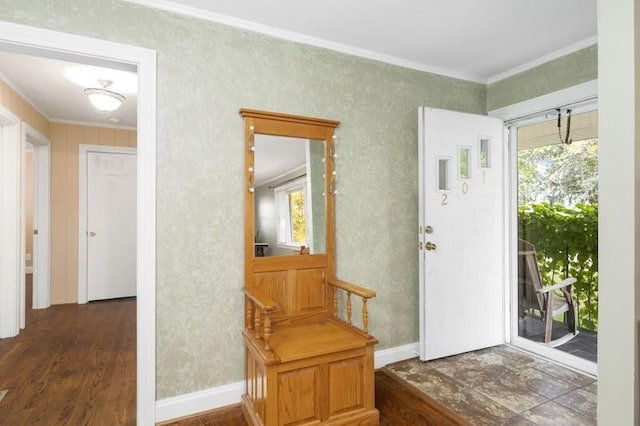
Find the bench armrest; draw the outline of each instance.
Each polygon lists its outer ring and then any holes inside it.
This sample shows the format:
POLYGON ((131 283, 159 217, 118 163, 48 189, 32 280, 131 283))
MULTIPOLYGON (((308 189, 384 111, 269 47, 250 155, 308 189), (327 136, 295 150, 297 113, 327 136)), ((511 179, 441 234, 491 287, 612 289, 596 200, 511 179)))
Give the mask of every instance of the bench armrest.
POLYGON ((244 287, 243 290, 244 294, 261 310, 267 312, 271 312, 277 310, 277 302, 272 298, 259 290, 255 288, 248 288, 244 287))
POLYGON ((334 279, 329 280, 329 284, 335 287, 345 291, 359 296, 368 299, 376 297, 376 292, 372 290, 359 286, 340 280, 334 279))

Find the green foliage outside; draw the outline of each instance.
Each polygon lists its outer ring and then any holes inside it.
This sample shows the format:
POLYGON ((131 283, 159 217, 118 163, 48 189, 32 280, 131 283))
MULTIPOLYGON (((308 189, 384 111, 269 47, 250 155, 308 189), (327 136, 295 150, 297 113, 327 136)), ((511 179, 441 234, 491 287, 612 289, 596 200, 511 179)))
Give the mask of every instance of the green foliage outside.
POLYGON ((588 139, 580 141, 576 141, 569 145, 556 144, 518 151, 518 201, 519 205, 545 201, 555 204, 562 204, 568 206, 578 203, 597 204, 598 200, 598 139, 588 139))
POLYGON ((292 221, 291 225, 292 231, 292 242, 299 244, 306 244, 306 229, 305 206, 304 194, 303 191, 296 191, 289 194, 291 218, 292 221))
POLYGON ((518 207, 519 237, 535 245, 539 268, 546 285, 551 285, 568 277, 577 278, 574 288, 578 304, 578 327, 588 330, 597 331, 598 315, 598 209, 597 205, 578 204, 573 208, 550 204, 545 202, 518 207))
POLYGON ((555 144, 518 151, 518 237, 535 244, 539 267, 544 283, 549 286, 570 276, 577 279, 574 288, 578 303, 578 324, 580 328, 597 332, 598 316, 598 172, 597 166, 598 139, 588 139, 568 145, 555 144))

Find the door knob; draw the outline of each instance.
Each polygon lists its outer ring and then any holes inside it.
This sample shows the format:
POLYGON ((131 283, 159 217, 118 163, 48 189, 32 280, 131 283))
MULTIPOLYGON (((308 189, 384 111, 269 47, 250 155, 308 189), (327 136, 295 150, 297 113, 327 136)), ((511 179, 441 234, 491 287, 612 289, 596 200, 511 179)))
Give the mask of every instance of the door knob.
POLYGON ((96 233, 92 231, 93 232, 89 232, 89 236, 93 237, 94 235, 95 237, 96 233))
POLYGON ((430 251, 435 250, 436 250, 436 244, 431 242, 427 242, 425 245, 426 250, 430 251))

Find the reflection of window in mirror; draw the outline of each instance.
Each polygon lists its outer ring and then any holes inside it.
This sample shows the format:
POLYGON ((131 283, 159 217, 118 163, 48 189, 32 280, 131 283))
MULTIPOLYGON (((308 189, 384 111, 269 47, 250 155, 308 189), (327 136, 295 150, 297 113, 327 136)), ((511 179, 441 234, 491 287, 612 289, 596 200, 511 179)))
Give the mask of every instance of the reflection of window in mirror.
POLYGON ((255 177, 255 235, 254 243, 268 256, 277 256, 298 255, 302 244, 309 248, 311 254, 325 253, 325 212, 324 181, 324 141, 256 134, 255 139, 254 163, 255 177))
POLYGON ((274 189, 276 204, 276 209, 278 213, 277 243, 279 247, 290 249, 299 249, 300 246, 307 245, 307 198, 306 175, 284 185, 279 186, 274 189))

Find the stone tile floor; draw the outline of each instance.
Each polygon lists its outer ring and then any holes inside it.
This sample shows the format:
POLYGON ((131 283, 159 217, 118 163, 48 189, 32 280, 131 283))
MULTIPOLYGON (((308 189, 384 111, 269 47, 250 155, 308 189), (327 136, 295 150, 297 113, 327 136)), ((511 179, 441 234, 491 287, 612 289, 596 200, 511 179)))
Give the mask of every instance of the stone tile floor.
POLYGON ((475 425, 596 425, 596 379, 584 375, 509 347, 504 345, 427 362, 413 359, 389 365, 385 368, 445 405, 475 425))

